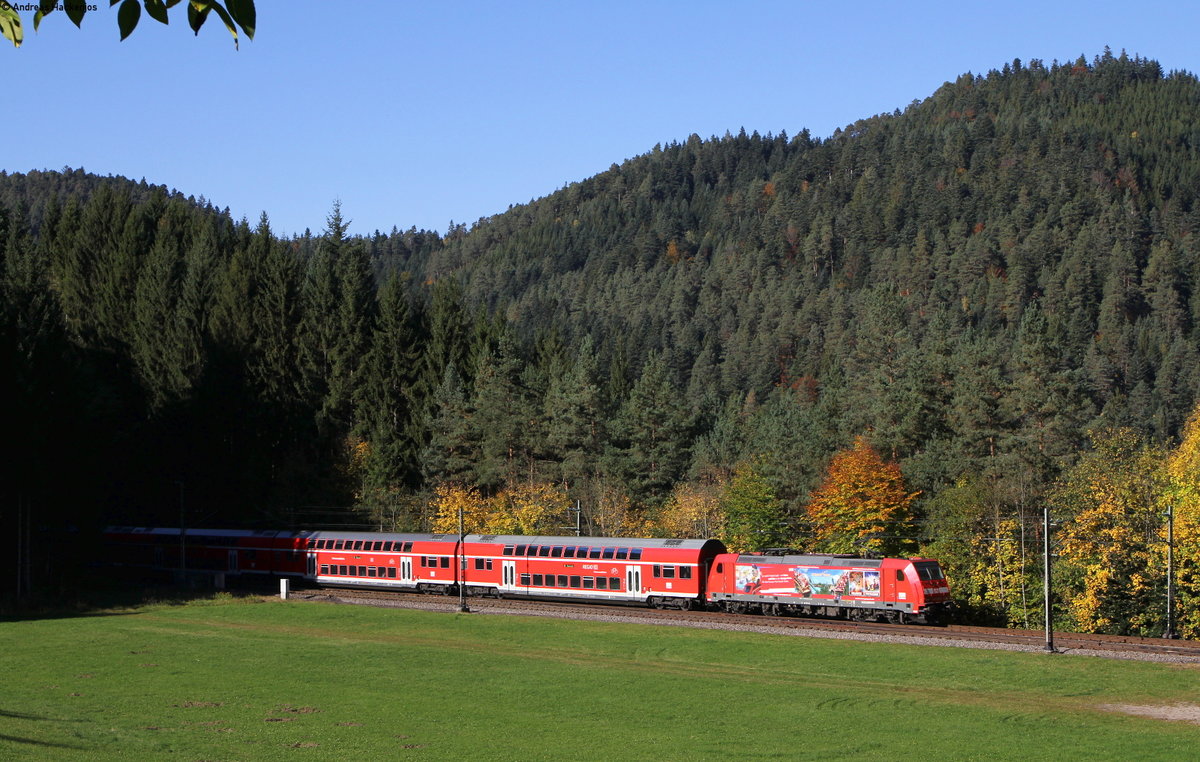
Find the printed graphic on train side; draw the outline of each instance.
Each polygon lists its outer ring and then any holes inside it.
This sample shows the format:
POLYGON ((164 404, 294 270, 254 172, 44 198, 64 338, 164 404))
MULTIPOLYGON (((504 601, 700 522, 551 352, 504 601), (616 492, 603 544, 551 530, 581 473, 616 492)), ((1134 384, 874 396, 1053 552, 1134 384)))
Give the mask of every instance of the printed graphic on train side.
POLYGON ((877 598, 880 594, 880 570, 822 568, 818 567, 766 566, 739 564, 735 568, 737 591, 744 594, 808 597, 832 597, 877 598))

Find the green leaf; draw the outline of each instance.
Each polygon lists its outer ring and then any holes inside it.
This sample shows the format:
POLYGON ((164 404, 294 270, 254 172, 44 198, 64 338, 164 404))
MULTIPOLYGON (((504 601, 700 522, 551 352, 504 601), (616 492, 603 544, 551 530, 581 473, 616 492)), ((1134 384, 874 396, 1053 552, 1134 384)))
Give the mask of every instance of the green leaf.
POLYGON ((33 17, 33 26, 36 33, 43 18, 57 8, 57 0, 40 0, 38 8, 33 17))
POLYGON ((232 19, 224 7, 217 2, 212 2, 210 8, 221 18, 227 29, 233 37, 236 49, 238 46, 238 33, 237 28, 232 19))
POLYGON ((198 3, 194 0, 188 4, 188 16, 189 26, 197 36, 207 18, 210 8, 206 3, 202 4, 198 3))
POLYGON ((136 27, 140 19, 141 11, 141 7, 136 0, 123 0, 118 13, 118 23, 121 37, 119 38, 122 40, 126 39, 136 27))
POLYGON ((227 7, 230 14, 249 39, 253 40, 256 27, 256 10, 253 0, 227 0, 227 7))
POLYGON ((6 38, 13 42, 14 46, 19 48, 23 40, 23 34, 20 17, 17 12, 5 3, 0 9, 0 32, 6 38))
POLYGON ((163 0, 145 0, 144 4, 147 14, 157 21, 165 25, 169 23, 167 11, 167 7, 163 0))
POLYGON ((84 16, 87 11, 88 5, 86 2, 77 2, 73 1, 64 3, 63 7, 69 18, 78 28, 81 28, 81 24, 84 16))

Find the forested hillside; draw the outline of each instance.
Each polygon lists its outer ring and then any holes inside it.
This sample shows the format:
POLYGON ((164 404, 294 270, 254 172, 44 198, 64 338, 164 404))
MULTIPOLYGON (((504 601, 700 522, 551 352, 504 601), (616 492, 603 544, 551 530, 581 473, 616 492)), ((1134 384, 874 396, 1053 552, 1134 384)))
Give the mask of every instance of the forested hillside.
POLYGON ((1184 428, 1200 395, 1200 208, 1200 82, 1192 75, 1107 51, 1093 60, 1051 65, 1015 61, 985 75, 966 74, 901 112, 860 120, 829 137, 742 134, 664 145, 541 199, 442 235, 413 229, 352 238, 336 205, 319 233, 281 240, 264 216, 254 225, 167 189, 76 172, 0 175, 0 248, 4 310, 0 338, 17 457, 5 464, 3 517, 31 511, 45 528, 73 526, 85 534, 105 522, 436 529, 463 508, 476 530, 562 533, 577 521, 593 534, 719 535, 738 548, 788 545, 834 551, 927 552, 945 559, 965 607, 979 618, 1036 623, 1040 508, 1048 502, 1063 525, 1062 617, 1077 626, 1112 630, 1161 628, 1164 506, 1175 507, 1185 596, 1196 584, 1200 427, 1184 428))

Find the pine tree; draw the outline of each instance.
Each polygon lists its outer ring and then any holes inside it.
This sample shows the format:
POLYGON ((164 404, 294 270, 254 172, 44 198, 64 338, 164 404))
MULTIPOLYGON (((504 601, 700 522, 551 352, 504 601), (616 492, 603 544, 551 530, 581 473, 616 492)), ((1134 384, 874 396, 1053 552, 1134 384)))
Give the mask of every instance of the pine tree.
POLYGON ((613 424, 615 446, 609 452, 609 461, 630 487, 635 499, 650 504, 664 499, 673 485, 682 475, 690 460, 691 414, 671 380, 662 356, 656 353, 649 357, 643 370, 613 424))
POLYGON ((443 380, 432 399, 432 412, 428 423, 429 441, 422 452, 422 471, 427 484, 450 483, 461 485, 473 485, 475 464, 478 458, 479 444, 476 438, 477 431, 470 423, 475 411, 469 406, 462 379, 452 363, 446 369, 443 380))
POLYGON ((415 419, 416 407, 413 398, 420 354, 415 320, 406 297, 401 277, 393 274, 379 291, 378 315, 356 400, 363 434, 371 443, 371 458, 368 467, 368 486, 377 489, 399 486, 415 487, 419 478, 420 423, 415 419))
POLYGON ((578 484, 587 476, 595 471, 605 436, 600 387, 597 382, 597 360, 590 335, 584 338, 576 352, 574 362, 560 369, 549 381, 549 387, 543 401, 544 437, 543 446, 544 456, 557 464, 556 478, 569 487, 578 484))

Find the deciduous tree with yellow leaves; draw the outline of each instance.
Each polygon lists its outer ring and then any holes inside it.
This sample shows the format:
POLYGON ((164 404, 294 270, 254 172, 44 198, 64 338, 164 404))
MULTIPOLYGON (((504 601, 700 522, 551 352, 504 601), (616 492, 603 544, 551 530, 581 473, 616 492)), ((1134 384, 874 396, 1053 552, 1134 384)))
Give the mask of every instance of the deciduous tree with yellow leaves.
POLYGON ((1186 422, 1179 446, 1169 454, 1166 464, 1166 483, 1165 499, 1174 512, 1175 574, 1177 590, 1176 621, 1179 634, 1187 638, 1200 638, 1200 404, 1198 404, 1186 422))
POLYGON ((1070 626, 1084 632, 1160 634, 1165 610, 1160 596, 1165 585, 1165 571, 1162 567, 1161 502, 1166 486, 1163 466, 1166 454, 1160 447, 1144 444, 1134 431, 1124 428, 1091 432, 1093 449, 1065 474, 1051 492, 1052 510, 1062 523, 1058 535, 1060 560, 1057 572, 1070 626))
POLYGON ((721 507, 722 484, 688 483, 678 484, 660 511, 656 524, 660 533, 667 537, 694 538, 706 538, 722 536, 725 528, 725 517, 721 507))
POLYGON ((510 485, 489 498, 483 497, 478 489, 454 484, 442 484, 436 488, 432 507, 435 515, 433 531, 437 533, 458 533, 460 508, 463 516, 463 532, 470 533, 534 535, 541 534, 560 535, 570 501, 561 487, 543 482, 530 482, 510 485))

